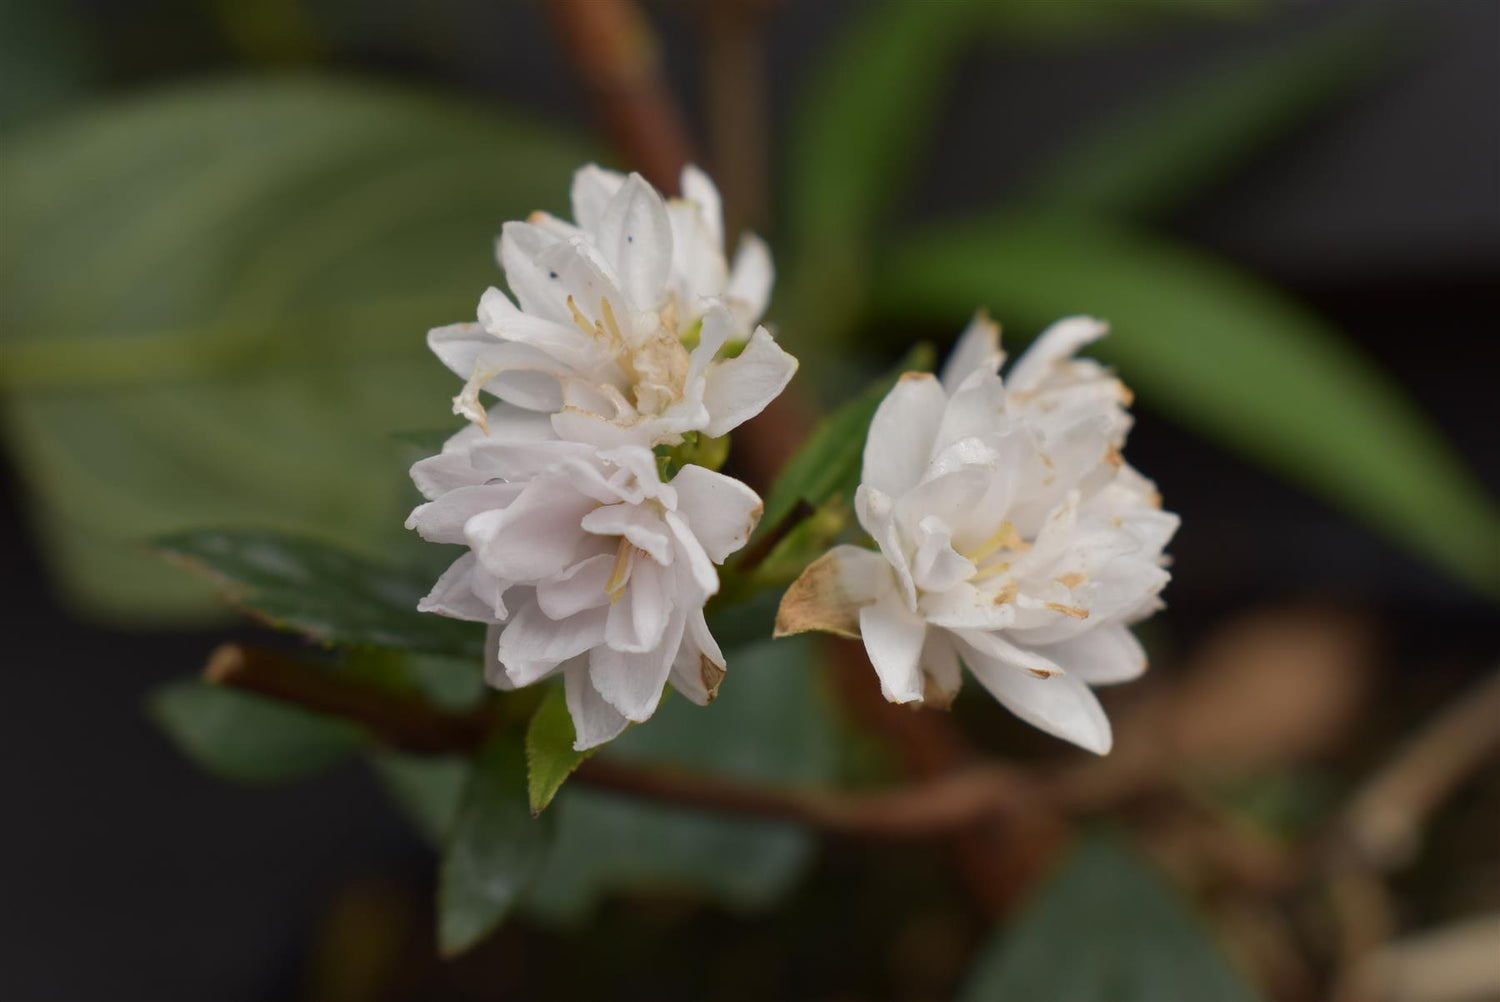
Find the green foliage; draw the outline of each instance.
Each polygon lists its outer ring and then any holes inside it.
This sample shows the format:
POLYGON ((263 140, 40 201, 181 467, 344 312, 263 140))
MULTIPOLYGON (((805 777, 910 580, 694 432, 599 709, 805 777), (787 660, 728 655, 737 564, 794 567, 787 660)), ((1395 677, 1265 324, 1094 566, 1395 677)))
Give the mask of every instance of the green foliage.
POLYGON ((421 836, 435 848, 441 849, 448 841, 457 820, 472 771, 470 759, 460 756, 440 756, 412 755, 383 751, 371 756, 371 765, 393 801, 421 836))
POLYGON ((1214 67, 1190 82, 1144 99, 1135 111, 1109 119, 1099 128, 1083 131, 1062 156, 1038 169, 1030 200, 1076 211, 1139 215, 1158 213, 1188 200, 1243 165, 1246 159, 1329 106, 1389 65, 1390 26, 1361 9, 1321 29, 1291 39, 1267 52, 1260 48, 1242 59, 1214 67))
MULTIPOLYGON (((581 918, 604 893, 642 887, 664 887, 708 893, 734 907, 765 907, 787 891, 811 859, 812 836, 790 824, 708 815, 572 785, 564 789, 544 817, 556 817, 559 837, 542 876, 527 898, 533 910, 557 920, 581 918)), ((727 652, 728 672, 718 699, 706 710, 680 698, 665 701, 648 725, 632 729, 610 744, 603 754, 610 759, 774 783, 813 784, 831 780, 835 767, 834 727, 810 676, 811 643, 797 640, 761 644, 727 652)))
POLYGON ((266 532, 207 530, 181 533, 156 540, 156 547, 167 555, 213 577, 223 585, 231 601, 276 628, 298 632, 326 644, 361 645, 476 656, 482 651, 482 627, 416 611, 416 605, 431 584, 404 571, 383 567, 327 544, 266 532))
POLYGON ((1249 1002, 1254 996, 1219 953, 1209 937, 1165 883, 1130 852, 1106 839, 1095 839, 1081 845, 1012 928, 998 931, 986 946, 961 995, 963 1002, 987 1002, 998 999, 1053 999, 1071 1002, 1162 1002, 1167 999, 1200 1002, 1249 1002))
POLYGON ((903 372, 931 370, 934 354, 930 345, 920 344, 913 348, 893 371, 875 382, 820 423, 784 467, 767 495, 764 514, 757 529, 757 538, 777 527, 803 501, 816 508, 836 495, 850 500, 858 484, 864 444, 870 422, 881 401, 903 372))
POLYGON ((947 316, 957 325, 978 302, 1023 328, 1035 329, 1065 314, 1088 313, 1108 319, 1115 333, 1097 346, 1097 354, 1117 362, 1124 377, 1153 408, 1349 510, 1477 587, 1500 591, 1493 560, 1500 522, 1493 504, 1440 434, 1390 379, 1312 313, 1266 286, 1202 254, 1116 227, 1041 217, 1005 217, 930 231, 893 254, 881 283, 887 307, 947 316))
POLYGON ((534 818, 528 808, 525 793, 525 760, 517 737, 503 733, 495 736, 477 756, 441 865, 438 896, 438 944, 443 956, 453 957, 473 947, 498 926, 539 871, 553 838, 549 817, 534 818))
POLYGON ((210 609, 203 586, 140 553, 136 540, 202 525, 248 524, 310 534, 373 552, 400 529, 408 494, 392 460, 391 431, 440 423, 458 384, 426 351, 422 333, 435 324, 472 318, 480 291, 499 276, 490 247, 500 222, 564 200, 568 173, 587 156, 580 144, 514 118, 377 85, 299 78, 211 84, 135 97, 30 130, 7 144, 0 162, 0 213, 7 231, 0 253, 0 296, 8 313, 0 338, 4 430, 25 482, 36 495, 47 555, 66 593, 90 612, 132 621, 175 621, 210 609))
POLYGON ((555 684, 532 716, 526 732, 526 754, 528 770, 528 795, 531 811, 537 815, 549 805, 563 784, 576 768, 592 754, 592 750, 581 752, 574 750, 575 730, 567 708, 563 687, 555 684))
POLYGON ((219 687, 194 679, 172 683, 155 690, 147 700, 147 713, 185 756, 212 774, 232 781, 255 784, 270 784, 292 780, 322 771, 354 755, 365 743, 363 732, 352 724, 259 696, 219 687))
POLYGON ((414 695, 440 709, 454 714, 475 709, 482 700, 486 691, 480 659, 473 657, 457 657, 383 648, 355 648, 348 651, 340 667, 343 673, 364 684, 403 694, 414 695))

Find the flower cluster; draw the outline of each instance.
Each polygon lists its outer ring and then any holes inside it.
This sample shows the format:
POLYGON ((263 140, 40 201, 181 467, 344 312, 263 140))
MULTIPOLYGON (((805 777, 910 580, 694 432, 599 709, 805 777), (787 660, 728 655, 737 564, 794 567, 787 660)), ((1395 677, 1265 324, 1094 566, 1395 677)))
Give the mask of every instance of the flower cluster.
POLYGON ((1159 607, 1158 595, 1168 580, 1163 552, 1179 520, 1163 510, 1153 485, 1124 462, 1120 451, 1130 425, 1128 390, 1098 363, 1072 355, 1105 333, 1104 325, 1084 317, 1057 322, 1000 378, 999 329, 981 314, 965 331, 940 377, 908 373, 884 399, 870 426, 856 501, 857 519, 879 550, 840 545, 812 564, 786 595, 778 619, 778 635, 818 629, 861 637, 889 701, 948 704, 959 691, 962 664, 1017 717, 1101 755, 1111 746, 1110 725, 1090 687, 1133 679, 1145 669, 1145 655, 1128 627, 1159 607))
POLYGON ((682 198, 667 201, 641 178, 587 166, 575 173, 572 192, 573 223, 541 213, 505 225, 496 250, 513 298, 492 287, 480 299, 477 322, 439 328, 428 334, 432 351, 465 382, 453 408, 473 423, 412 469, 412 478, 427 500, 407 520, 425 539, 468 547, 419 606, 426 611, 490 624, 486 677, 497 688, 524 686, 561 673, 579 750, 609 741, 631 722, 649 719, 667 682, 698 704, 713 700, 726 664, 704 621, 703 604, 720 587, 716 565, 744 544, 759 517, 762 502, 745 484, 701 466, 686 465, 665 481, 656 449, 682 444, 688 436, 719 437, 762 410, 789 382, 797 364, 759 323, 774 278, 769 253, 757 238, 744 237, 731 267, 725 259, 719 194, 705 174, 689 166, 681 178, 682 198))

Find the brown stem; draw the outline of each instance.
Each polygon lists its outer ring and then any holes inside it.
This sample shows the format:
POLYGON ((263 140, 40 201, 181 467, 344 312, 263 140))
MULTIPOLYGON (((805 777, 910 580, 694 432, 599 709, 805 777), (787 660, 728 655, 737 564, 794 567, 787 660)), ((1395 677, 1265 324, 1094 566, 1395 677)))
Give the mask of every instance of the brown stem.
POLYGON ((717 0, 701 8, 703 30, 705 115, 714 174, 723 197, 726 234, 735 234, 747 227, 764 230, 769 218, 768 153, 770 147, 764 37, 764 20, 771 4, 768 0, 717 0))
POLYGON ((587 91, 599 125, 621 156, 661 190, 675 194, 682 166, 696 158, 685 120, 667 85, 656 42, 649 23, 639 5, 629 0, 548 0, 554 30, 576 76, 587 91))
MULTIPOLYGON (((1044 795, 1022 772, 996 764, 975 764, 909 787, 869 794, 771 787, 669 769, 628 766, 595 758, 581 765, 574 780, 659 801, 723 813, 786 820, 841 835, 871 838, 921 838, 948 834, 982 820, 1036 810, 1044 795)), ((285 701, 357 722, 383 743, 403 750, 425 754, 472 751, 482 743, 496 720, 490 713, 450 714, 415 699, 342 679, 326 669, 273 652, 226 643, 214 652, 204 673, 209 682, 285 701)))

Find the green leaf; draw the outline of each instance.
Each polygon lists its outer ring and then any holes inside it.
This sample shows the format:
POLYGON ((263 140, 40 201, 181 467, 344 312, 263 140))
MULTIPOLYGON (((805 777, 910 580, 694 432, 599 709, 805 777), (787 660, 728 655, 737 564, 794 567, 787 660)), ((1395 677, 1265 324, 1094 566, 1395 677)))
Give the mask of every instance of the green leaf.
POLYGON ((580 764, 593 754, 593 750, 580 752, 574 750, 575 733, 562 686, 554 685, 532 717, 526 733, 526 754, 528 769, 528 794, 532 814, 539 814, 549 805, 566 780, 580 764))
POLYGON ((470 759, 460 756, 409 755, 382 750, 370 758, 371 765, 394 803, 429 844, 440 849, 446 845, 453 832, 472 773, 470 759))
MULTIPOLYGON (((580 919, 607 893, 642 888, 667 888, 707 894, 733 907, 748 909, 769 906, 791 887, 809 863, 815 846, 811 836, 796 826, 776 822, 730 818, 660 805, 571 783, 544 816, 557 818, 558 839, 541 878, 528 895, 530 909, 557 922, 580 919)), ((612 760, 728 775, 748 780, 797 785, 827 782, 836 768, 835 728, 810 672, 811 645, 802 640, 763 643, 727 652, 728 672, 717 700, 707 709, 683 699, 667 699, 648 724, 630 729, 601 753, 612 760)))
POLYGON ((933 363, 933 348, 924 344, 915 346, 892 372, 880 378, 820 423, 784 467, 770 490, 756 536, 760 537, 774 529, 803 501, 817 508, 836 493, 851 499, 858 482, 862 455, 869 423, 880 403, 903 372, 928 371, 933 363))
POLYGON ((1232 62, 1217 64, 1200 78, 1172 85, 1165 93, 1149 96, 1136 109, 1083 133, 1061 156, 1039 169, 1031 201, 1106 214, 1157 214, 1192 198, 1233 171, 1250 156, 1330 106, 1389 65, 1392 37, 1386 20, 1361 9, 1322 28, 1232 62))
POLYGON ((191 679, 172 683, 156 690, 148 697, 147 713, 183 754, 207 771, 228 780, 256 784, 270 784, 297 779, 328 768, 352 756, 366 742, 362 731, 352 724, 273 700, 191 679))
POLYGON ((1500 538, 1500 518, 1492 501, 1442 436, 1396 384, 1320 318, 1274 290, 1204 254, 1124 229, 1072 220, 1010 217, 932 231, 893 254, 881 285, 889 308, 946 316, 956 325, 979 304, 1009 322, 1032 331, 1063 315, 1087 313, 1109 320, 1114 333, 1097 346, 1097 354, 1115 362, 1144 405, 1247 456, 1361 518, 1474 586, 1500 593, 1493 556, 1500 538))
POLYGON ((155 541, 157 549, 220 582, 233 602, 275 628, 297 632, 325 644, 373 646, 465 655, 476 660, 482 653, 483 631, 481 626, 416 611, 416 605, 432 584, 404 572, 382 566, 326 544, 269 532, 207 530, 174 534, 155 541))
POLYGON ((997 931, 985 947, 960 997, 963 1002, 986 1002, 997 999, 1053 999, 1074 1002, 1162 1002, 1167 999, 1200 1002, 1250 1002, 1254 994, 1224 960, 1211 939, 1163 881, 1130 852, 1111 841, 1097 838, 1080 845, 1013 927, 997 931))
POLYGON ((91 613, 132 621, 176 622, 214 608, 203 586, 156 564, 136 542, 166 532, 209 525, 251 524, 325 538, 375 555, 398 535, 410 498, 390 432, 446 423, 457 380, 429 355, 422 335, 431 326, 473 318, 479 294, 498 277, 491 242, 502 221, 565 201, 570 171, 588 155, 572 140, 506 115, 385 86, 304 77, 211 83, 137 96, 36 127, 7 142, 0 158, 0 213, 7 235, 0 247, 0 299, 7 307, 0 339, 0 414, 13 458, 32 493, 49 563, 65 593, 91 613))
POLYGON ((535 878, 547 856, 553 830, 548 818, 534 818, 527 807, 525 765, 522 749, 512 734, 497 734, 477 756, 460 812, 440 868, 438 900, 438 943, 443 956, 451 957, 465 952, 490 934, 509 912, 526 886, 535 878))

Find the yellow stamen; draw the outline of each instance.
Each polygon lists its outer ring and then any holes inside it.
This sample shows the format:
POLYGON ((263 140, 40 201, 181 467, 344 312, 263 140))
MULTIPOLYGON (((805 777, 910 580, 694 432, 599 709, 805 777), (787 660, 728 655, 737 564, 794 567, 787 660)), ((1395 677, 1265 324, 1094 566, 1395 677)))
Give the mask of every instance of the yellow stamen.
POLYGON ((620 598, 628 581, 629 574, 633 561, 635 547, 622 537, 619 544, 616 557, 610 576, 606 581, 604 590, 609 597, 611 604, 616 603, 620 598))
POLYGON ((967 552, 963 554, 976 566, 1002 549, 1017 549, 1025 545, 1017 534, 1013 523, 1007 520, 989 537, 985 540, 971 553, 967 552))
POLYGON ((617 323, 612 306, 608 298, 604 296, 601 300, 601 311, 605 324, 612 335, 623 345, 625 340, 617 323))
POLYGON ((586 335, 592 338, 596 336, 598 331, 595 325, 589 323, 587 319, 581 312, 572 296, 568 296, 566 302, 576 326, 586 335))

